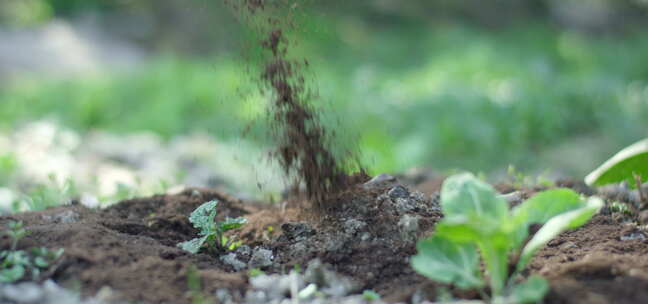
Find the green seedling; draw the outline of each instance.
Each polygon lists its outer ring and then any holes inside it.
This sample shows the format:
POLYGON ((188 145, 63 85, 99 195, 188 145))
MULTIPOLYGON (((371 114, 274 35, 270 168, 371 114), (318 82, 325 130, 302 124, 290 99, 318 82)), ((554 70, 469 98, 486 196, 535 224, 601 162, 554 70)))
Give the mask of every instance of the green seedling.
POLYGON ((453 285, 461 289, 474 289, 480 292, 484 302, 499 303, 536 303, 542 299, 548 290, 548 283, 541 277, 533 275, 524 280, 521 274, 537 250, 563 231, 583 226, 604 205, 601 199, 593 197, 584 202, 578 194, 568 189, 555 189, 542 192, 510 210, 507 204, 491 186, 479 180, 469 173, 453 175, 443 184, 441 194, 441 206, 445 217, 436 227, 436 234, 417 243, 418 254, 411 259, 413 269, 432 280, 453 285), (542 225, 535 234, 529 233, 530 228, 542 225), (480 255, 487 275, 483 274, 480 267, 480 255), (489 295, 486 286, 491 290, 489 295))
POLYGON ((609 211, 613 213, 620 213, 626 215, 632 215, 633 211, 627 206, 629 205, 617 201, 610 203, 608 206, 609 211))
POLYGON ((369 302, 376 301, 380 300, 381 298, 379 294, 372 290, 364 290, 362 294, 362 296, 364 300, 369 302))
POLYGON ((239 228, 247 222, 245 218, 240 217, 236 218, 227 218, 222 223, 215 220, 217 213, 216 209, 218 201, 214 200, 203 204, 191 213, 189 220, 195 228, 200 230, 200 237, 184 242, 178 244, 178 246, 187 251, 196 254, 203 248, 212 253, 216 253, 234 249, 240 245, 240 243, 234 242, 232 238, 228 238, 223 234, 227 231, 239 228))
POLYGON ((12 242, 9 250, 0 251, 0 282, 5 283, 11 283, 22 280, 30 273, 32 280, 38 280, 44 270, 50 269, 54 266, 54 262, 58 260, 63 255, 63 249, 51 250, 43 247, 39 248, 33 248, 28 251, 21 250, 17 250, 17 246, 20 239, 27 235, 28 231, 24 228, 22 222, 17 222, 13 221, 8 223, 8 229, 6 233, 11 239, 12 242))
MULTIPOLYGON (((535 178, 520 171, 516 169, 515 165, 509 165, 507 170, 507 174, 509 178, 510 182, 515 188, 534 187, 538 186, 545 187, 550 187, 554 186, 554 182, 546 177, 547 171, 539 175, 535 178)), ((481 181, 485 179, 480 177, 481 181)))
POLYGON ((248 271, 248 276, 251 278, 266 274, 265 273, 265 272, 258 268, 253 268, 248 271))
POLYGON ((49 174, 47 183, 37 185, 35 188, 18 200, 14 201, 13 212, 34 211, 42 210, 61 205, 68 204, 72 198, 78 196, 79 192, 74 182, 70 179, 65 180, 61 186, 58 181, 55 174, 49 174))
POLYGON ((204 304, 213 303, 213 301, 210 301, 209 297, 205 295, 202 291, 202 284, 200 275, 197 268, 192 265, 187 271, 187 287, 189 291, 188 295, 191 300, 191 304, 204 304))

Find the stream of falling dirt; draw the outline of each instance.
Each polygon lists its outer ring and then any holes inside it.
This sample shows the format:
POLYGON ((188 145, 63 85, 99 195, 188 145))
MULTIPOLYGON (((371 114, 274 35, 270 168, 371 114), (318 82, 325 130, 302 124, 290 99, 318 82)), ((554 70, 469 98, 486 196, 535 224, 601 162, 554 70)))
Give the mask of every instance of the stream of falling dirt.
POLYGON ((308 60, 294 60, 289 57, 289 50, 291 43, 285 32, 295 26, 290 17, 290 11, 297 8, 298 1, 290 0, 223 0, 229 5, 257 23, 256 31, 261 34, 260 45, 267 54, 261 74, 261 87, 272 92, 271 115, 272 134, 277 146, 272 155, 279 163, 287 177, 296 177, 298 182, 303 182, 308 196, 317 209, 323 209, 322 205, 327 195, 345 189, 349 181, 343 167, 330 148, 331 134, 320 124, 319 115, 309 103, 313 97, 306 89, 303 70, 308 64, 308 60))

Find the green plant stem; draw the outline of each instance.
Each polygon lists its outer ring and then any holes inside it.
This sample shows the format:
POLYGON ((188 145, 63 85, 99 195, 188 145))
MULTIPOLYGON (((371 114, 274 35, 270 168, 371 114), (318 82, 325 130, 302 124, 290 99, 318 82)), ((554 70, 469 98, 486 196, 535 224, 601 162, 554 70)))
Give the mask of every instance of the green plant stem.
POLYGON ((488 294, 487 294, 483 288, 480 288, 478 291, 484 303, 488 303, 490 302, 490 298, 488 294))
POLYGON ((641 176, 633 172, 633 175, 636 185, 639 194, 640 202, 640 210, 643 210, 647 208, 648 202, 642 188, 642 183, 641 176))
POLYGON ((12 240, 11 251, 15 251, 17 249, 18 239, 17 237, 13 236, 12 235, 12 240))

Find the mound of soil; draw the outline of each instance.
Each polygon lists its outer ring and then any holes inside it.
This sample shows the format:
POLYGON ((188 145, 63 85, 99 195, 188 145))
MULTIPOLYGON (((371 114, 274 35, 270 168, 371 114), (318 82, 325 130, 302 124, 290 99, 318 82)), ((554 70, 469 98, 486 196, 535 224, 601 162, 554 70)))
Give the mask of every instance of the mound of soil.
MULTIPOLYGON (((191 271, 200 279, 202 294, 215 296, 225 290, 234 303, 249 302, 254 287, 248 275, 249 268, 258 268, 269 274, 284 274, 291 270, 318 262, 349 280, 346 296, 371 288, 381 294, 385 302, 410 302, 414 299, 434 299, 437 286, 415 273, 409 265, 409 257, 415 254, 415 240, 432 232, 434 225, 441 217, 437 195, 425 195, 398 184, 388 183, 382 185, 358 186, 338 195, 326 216, 316 217, 305 213, 297 207, 242 202, 223 193, 205 189, 189 189, 177 195, 162 195, 125 201, 104 210, 93 210, 77 205, 63 206, 39 212, 31 212, 0 218, 3 227, 11 220, 23 221, 30 234, 19 243, 20 248, 39 246, 65 249, 64 257, 57 269, 48 276, 67 288, 81 288, 83 296, 93 295, 106 286, 114 290, 117 299, 147 303, 190 303, 196 291, 189 288, 188 282, 191 271), (200 204, 215 199, 220 201, 218 218, 244 216, 250 223, 237 233, 245 245, 234 251, 217 257, 204 254, 191 254, 178 248, 177 243, 194 238, 198 232, 189 223, 187 217, 200 204)), ((546 303, 640 303, 648 298, 648 241, 644 232, 634 224, 626 224, 609 212, 603 212, 582 228, 562 234, 542 249, 531 264, 529 272, 542 274, 551 281, 551 291, 546 303)), ((2 249, 9 248, 9 238, 3 237, 0 241, 2 249)), ((456 296, 475 298, 476 294, 455 292, 456 296)))

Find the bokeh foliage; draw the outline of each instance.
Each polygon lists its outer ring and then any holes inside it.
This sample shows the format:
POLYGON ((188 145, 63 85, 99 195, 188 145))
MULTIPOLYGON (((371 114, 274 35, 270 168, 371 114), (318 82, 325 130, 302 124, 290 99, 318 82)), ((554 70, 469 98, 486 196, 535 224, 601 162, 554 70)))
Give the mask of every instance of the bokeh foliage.
MULTIPOLYGON (((546 151, 583 138, 592 138, 597 144, 582 151, 600 161, 617 148, 645 135, 648 108, 648 33, 636 29, 633 17, 644 9, 637 1, 602 2, 609 3, 614 16, 605 35, 591 35, 597 27, 577 29, 560 26, 552 16, 551 1, 501 1, 481 4, 476 1, 408 1, 406 5, 393 5, 392 1, 331 1, 325 5, 310 1, 311 14, 300 20, 301 28, 295 34, 294 57, 308 57, 312 65, 306 74, 320 94, 315 103, 325 110, 324 123, 336 127, 336 139, 349 143, 358 141, 365 161, 374 172, 403 170, 413 166, 426 166, 443 169, 458 167, 489 171, 512 163, 523 169, 551 168, 543 157, 546 151), (513 5, 506 18, 494 14, 507 5, 513 5), (619 24, 628 25, 618 32, 619 24)), ((233 40, 249 48, 237 35, 245 34, 228 11, 216 2, 193 0, 195 6, 209 12, 202 27, 196 27, 195 40, 202 41, 197 51, 173 47, 172 38, 160 38, 166 30, 156 29, 155 42, 144 43, 158 55, 135 72, 112 72, 91 77, 24 84, 0 91, 0 127, 9 128, 23 121, 51 116, 79 130, 98 128, 121 132, 150 129, 167 137, 196 130, 206 130, 223 139, 238 138, 245 127, 252 126, 251 139, 267 147, 264 100, 253 83, 255 65, 245 60, 250 51, 233 48, 233 40), (229 31, 209 24, 232 25, 229 31)), ((50 16, 71 16, 87 10, 98 11, 108 15, 116 12, 157 16, 203 15, 196 11, 179 9, 170 1, 95 1, 29 0, 46 4, 50 16)), ((567 160, 552 166, 571 174, 586 173, 583 169, 567 160)))

